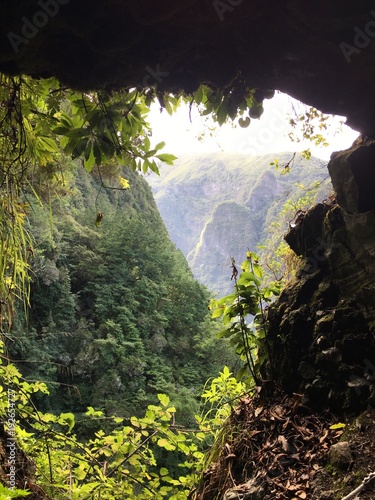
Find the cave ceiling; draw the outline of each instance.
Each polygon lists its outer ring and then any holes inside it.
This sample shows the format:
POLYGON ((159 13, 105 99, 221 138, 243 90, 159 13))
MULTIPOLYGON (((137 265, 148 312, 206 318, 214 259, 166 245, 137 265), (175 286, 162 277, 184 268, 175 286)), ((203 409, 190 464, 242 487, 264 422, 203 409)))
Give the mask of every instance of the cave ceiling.
POLYGON ((222 89, 236 81, 241 86, 264 89, 277 89, 329 113, 345 115, 352 127, 370 136, 375 136, 375 4, 370 1, 321 0, 306 2, 299 0, 183 0, 133 0, 5 0, 0 3, 0 71, 13 75, 23 73, 38 77, 57 76, 65 85, 84 90, 156 85, 160 90, 174 92, 180 91, 193 92, 202 82, 222 89))

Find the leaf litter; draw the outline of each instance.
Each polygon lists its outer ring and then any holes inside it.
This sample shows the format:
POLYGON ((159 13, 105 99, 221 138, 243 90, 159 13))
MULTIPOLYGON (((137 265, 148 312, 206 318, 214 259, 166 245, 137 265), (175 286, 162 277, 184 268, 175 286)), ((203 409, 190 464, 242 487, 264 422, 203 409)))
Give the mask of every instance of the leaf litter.
MULTIPOLYGON (((360 483, 360 477, 371 471, 371 467, 375 467, 375 441, 360 434, 351 435, 355 461, 349 471, 334 471, 327 469, 327 456, 331 446, 347 435, 350 428, 342 425, 336 426, 337 420, 333 415, 325 412, 317 414, 302 403, 302 396, 298 394, 287 395, 276 384, 269 382, 264 385, 255 396, 242 399, 227 421, 224 429, 225 442, 216 452, 217 459, 208 468, 203 475, 201 483, 194 496, 194 500, 301 500, 339 499, 360 483), (360 439, 365 440, 365 444, 358 443, 360 439), (362 454, 355 451, 360 447, 362 454)), ((374 489, 368 496, 365 490, 360 498, 375 498, 374 489)), ((375 410, 372 410, 374 417, 371 421, 373 436, 375 436, 375 410)))

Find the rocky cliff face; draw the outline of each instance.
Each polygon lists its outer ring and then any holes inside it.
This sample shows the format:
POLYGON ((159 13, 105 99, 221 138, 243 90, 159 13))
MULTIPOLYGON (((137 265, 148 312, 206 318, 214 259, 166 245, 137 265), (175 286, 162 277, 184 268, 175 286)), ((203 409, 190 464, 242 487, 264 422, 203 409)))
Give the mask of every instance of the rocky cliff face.
POLYGON ((375 404, 375 224, 374 199, 363 171, 375 171, 375 155, 374 140, 358 140, 349 150, 334 154, 328 166, 337 195, 337 201, 316 205, 287 235, 286 240, 296 253, 304 256, 306 264, 300 269, 297 279, 286 288, 277 302, 270 309, 268 313, 274 375, 279 382, 294 391, 304 393, 309 406, 333 410, 338 414, 345 412, 356 412, 369 403, 375 404))
POLYGON ((229 279, 230 275, 231 256, 243 261, 247 248, 256 248, 258 241, 256 224, 249 208, 233 201, 220 203, 214 210, 211 217, 207 222, 201 234, 199 242, 190 257, 191 266, 200 282, 207 284, 213 290, 221 295, 227 291, 231 292, 232 284, 229 279))
MULTIPOLYGON (((315 179, 322 181, 322 188, 317 196, 321 199, 328 195, 332 187, 328 181, 328 173, 324 162, 316 158, 306 161, 300 156, 296 157, 289 175, 281 175, 271 163, 275 159, 274 154, 256 157, 234 154, 205 154, 180 159, 174 168, 159 179, 154 177, 150 178, 158 207, 173 242, 180 248, 187 258, 196 278, 220 295, 231 292, 232 286, 230 279, 231 256, 235 258, 236 262, 243 262, 247 248, 256 252, 258 244, 264 244, 269 234, 268 224, 276 220, 288 198, 296 200, 306 192, 294 184, 299 183, 309 187, 315 179)), ((293 154, 283 153, 278 155, 280 165, 287 163, 293 154)), ((283 219, 281 232, 287 228, 287 222, 283 219)))

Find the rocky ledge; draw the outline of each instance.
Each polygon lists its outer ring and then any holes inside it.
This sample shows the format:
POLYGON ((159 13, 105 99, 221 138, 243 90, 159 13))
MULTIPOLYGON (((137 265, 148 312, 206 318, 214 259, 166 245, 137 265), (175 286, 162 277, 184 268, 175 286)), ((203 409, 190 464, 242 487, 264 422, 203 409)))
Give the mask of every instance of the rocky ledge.
POLYGON ((269 337, 272 348, 273 376, 281 385, 304 395, 304 400, 311 408, 333 410, 336 415, 344 413, 355 413, 369 404, 375 405, 375 200, 368 186, 372 182, 361 172, 375 173, 375 145, 373 140, 361 138, 348 150, 334 154, 328 166, 336 193, 336 200, 331 199, 317 205, 301 218, 286 236, 286 240, 294 251, 304 259, 294 281, 287 286, 276 303, 268 311, 269 337))

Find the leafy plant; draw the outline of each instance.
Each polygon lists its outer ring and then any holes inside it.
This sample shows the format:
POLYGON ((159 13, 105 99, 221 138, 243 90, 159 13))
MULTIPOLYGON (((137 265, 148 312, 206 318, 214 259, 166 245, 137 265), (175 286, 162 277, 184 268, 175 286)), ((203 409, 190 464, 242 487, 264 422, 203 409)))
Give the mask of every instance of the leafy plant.
POLYGON ((298 219, 306 213, 313 205, 316 201, 318 191, 322 184, 322 181, 314 181, 312 185, 307 187, 299 182, 295 184, 300 191, 302 195, 288 198, 279 212, 275 216, 268 229, 269 235, 264 245, 259 247, 262 251, 262 256, 265 263, 266 275, 265 277, 266 281, 276 280, 284 284, 293 278, 296 270, 302 259, 293 252, 283 238, 282 234, 296 225, 298 219))
MULTIPOLYGON (((158 162, 173 164, 176 156, 161 152, 166 143, 151 145, 149 124, 145 121, 148 113, 147 96, 135 89, 126 89, 115 93, 102 91, 87 93, 78 92, 64 87, 54 78, 37 80, 26 76, 11 77, 0 74, 0 185, 1 189, 0 206, 0 303, 2 307, 1 322, 11 324, 14 312, 14 300, 19 298, 27 305, 29 293, 29 272, 28 259, 32 246, 25 225, 29 205, 24 194, 36 196, 39 201, 34 173, 37 169, 53 170, 64 154, 74 159, 81 159, 86 169, 90 172, 95 165, 105 164, 114 160, 135 170, 158 172, 158 162)), ((119 178, 119 186, 123 189, 129 188, 126 179, 119 178)))
POLYGON ((235 380, 227 367, 207 388, 202 396, 210 407, 209 411, 203 410, 203 416, 197 416, 198 426, 194 429, 186 429, 174 424, 175 410, 166 394, 158 394, 158 405, 149 405, 143 417, 120 418, 116 416, 107 417, 102 411, 89 407, 82 420, 77 420, 72 413, 53 414, 38 412, 32 400, 34 394, 43 393, 48 397, 47 386, 39 382, 27 382, 12 363, 4 364, 2 356, 0 363, 0 377, 4 385, 0 387, 0 414, 5 416, 8 406, 6 387, 12 387, 17 416, 15 429, 17 443, 36 463, 36 481, 53 499, 119 499, 124 498, 145 500, 154 499, 187 500, 205 465, 204 447, 211 447, 217 438, 217 434, 230 413, 235 401, 246 392, 244 384, 235 380), (167 468, 157 461, 157 450, 163 450, 179 460, 181 473, 174 477, 167 468), (76 438, 75 430, 87 420, 96 424, 96 433, 84 442, 76 438), (112 430, 106 433, 99 426, 111 422, 112 430))
POLYGON ((4 486, 0 483, 0 498, 3 500, 10 500, 13 498, 18 499, 21 497, 26 497, 30 495, 30 492, 26 490, 16 489, 18 488, 10 489, 4 486))
MULTIPOLYGON (((299 143, 304 140, 308 140, 316 146, 328 147, 329 143, 323 134, 327 131, 329 116, 321 112, 315 108, 302 105, 304 109, 303 110, 299 110, 292 104, 293 115, 289 120, 289 124, 291 125, 292 129, 288 135, 291 141, 299 143)), ((311 158, 311 152, 309 148, 301 152, 301 153, 307 160, 311 158)))
POLYGON ((247 88, 244 82, 239 78, 221 91, 213 89, 206 85, 201 85, 195 93, 193 97, 193 101, 198 107, 202 116, 206 116, 210 115, 220 126, 229 121, 238 118, 238 123, 240 127, 245 128, 249 126, 252 118, 257 119, 262 115, 263 111, 262 103, 263 99, 272 97, 274 93, 261 95, 253 89, 247 88))
POLYGON ((273 297, 278 295, 280 291, 280 284, 276 282, 266 287, 261 287, 261 281, 263 277, 263 270, 259 263, 259 258, 255 253, 248 251, 246 260, 241 265, 242 272, 240 276, 234 260, 232 258, 232 280, 234 280, 234 293, 217 300, 211 301, 212 317, 217 318, 221 317, 226 328, 219 333, 219 338, 227 338, 234 347, 244 364, 237 374, 237 379, 241 380, 247 374, 247 383, 259 385, 261 380, 260 369, 267 359, 271 362, 267 334, 267 322, 263 304, 271 301, 273 297))

